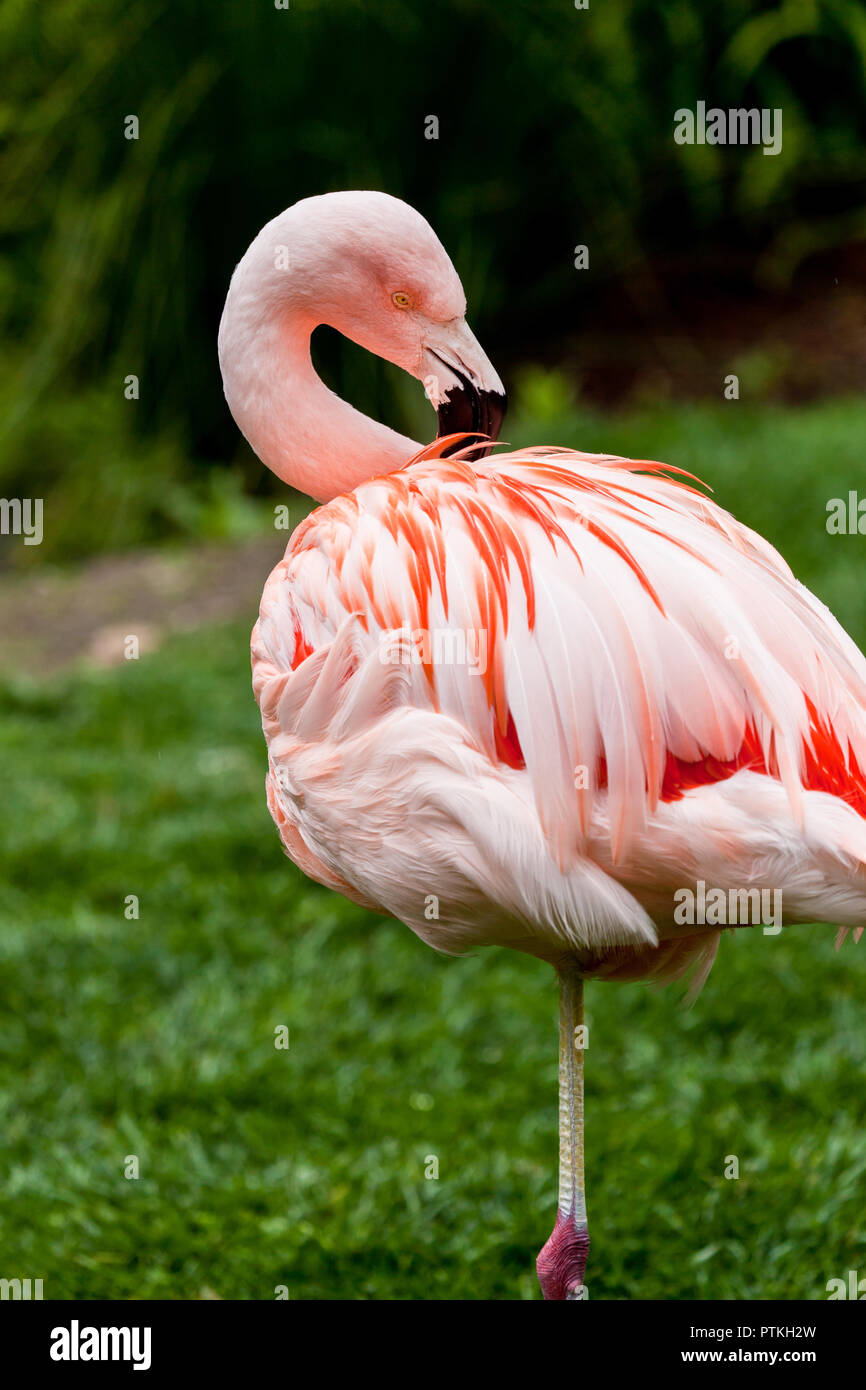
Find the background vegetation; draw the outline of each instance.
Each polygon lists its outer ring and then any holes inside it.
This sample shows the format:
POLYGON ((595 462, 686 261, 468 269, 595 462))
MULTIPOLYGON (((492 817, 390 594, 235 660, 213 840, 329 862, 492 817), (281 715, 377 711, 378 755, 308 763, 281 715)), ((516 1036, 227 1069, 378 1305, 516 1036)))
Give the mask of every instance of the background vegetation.
MULTIPOLYGON (((513 393, 507 437, 665 459, 704 477, 724 505, 769 537, 861 643, 866 639, 862 538, 827 536, 826 500, 862 488, 866 407, 856 385, 863 336, 866 11, 852 0, 776 3, 621 0, 576 12, 569 0, 291 1, 291 8, 178 0, 130 7, 75 0, 50 8, 0 0, 0 45, 7 77, 0 103, 0 495, 46 497, 45 545, 0 544, 1 616, 26 597, 39 609, 43 568, 137 545, 262 535, 262 577, 274 486, 240 440, 222 402, 214 338, 230 270, 260 224, 294 199, 330 188, 376 186, 408 198, 436 225, 467 286, 474 325, 513 393), (671 113, 699 101, 784 107, 784 153, 675 146, 671 113), (723 402, 721 379, 739 371, 742 399, 723 402), (591 271, 574 272, 572 247, 590 245, 591 271), (141 401, 124 401, 123 378, 140 375, 141 401), (427 114, 440 115, 440 141, 422 139, 427 114), (122 139, 127 114, 140 116, 140 141, 122 139)), ((304 879, 282 856, 263 801, 264 751, 247 675, 248 619, 202 626, 110 671, 79 663, 48 677, 59 612, 44 635, 27 619, 46 671, 24 677, 0 631, 0 1136, 0 1275, 45 1279, 45 1297, 269 1297, 284 1283, 294 1298, 538 1298, 532 1260, 553 1222, 556 1179, 556 997, 548 968, 502 951, 454 962, 304 879), (272 1046, 278 1024, 292 1030, 287 1053, 272 1046), (139 1181, 123 1178, 128 1154, 140 1158, 139 1181), (427 1155, 439 1157, 439 1181, 424 1180, 427 1155), (126 895, 140 897, 140 918, 124 918, 126 895)), ((590 988, 587 1123, 592 1298, 824 1298, 827 1281, 866 1267, 863 1012, 866 942, 834 952, 829 930, 798 928, 777 938, 731 933, 695 1009, 641 986, 590 988), (740 1180, 724 1180, 726 1155, 740 1156, 740 1180)), ((322 333, 321 368, 358 405, 422 436, 433 427, 414 383, 322 333)), ((59 586, 73 622, 77 576, 69 567, 59 586)))
MULTIPOLYGON (((372 186, 405 197, 433 222, 463 276, 475 324, 510 386, 521 363, 561 362, 573 333, 644 337, 644 368, 683 324, 676 286, 699 274, 704 286, 735 271, 743 287, 779 294, 814 255, 866 234, 866 12, 859 0, 730 0, 707 6, 688 0, 619 0, 577 12, 570 0, 457 0, 422 6, 411 0, 291 0, 291 6, 158 0, 135 6, 80 0, 49 8, 2 0, 0 34, 6 80, 0 102, 0 333, 0 496, 46 496, 51 517, 40 557, 19 547, 13 558, 31 564, 178 534, 219 534, 245 522, 238 495, 271 486, 239 441, 222 401, 215 351, 216 328, 231 269, 261 224, 293 200, 329 189, 372 186), (723 106, 753 104, 784 109, 783 153, 673 143, 673 112, 700 99, 723 106), (141 379, 141 400, 126 402, 122 382, 130 372, 141 379), (572 247, 590 246, 590 272, 575 272, 572 247), (440 139, 424 140, 425 115, 440 119, 440 139), (123 138, 127 115, 140 118, 140 139, 123 138)), ((338 388, 366 409, 422 432, 433 425, 411 384, 352 349, 327 342, 321 355, 338 388)))

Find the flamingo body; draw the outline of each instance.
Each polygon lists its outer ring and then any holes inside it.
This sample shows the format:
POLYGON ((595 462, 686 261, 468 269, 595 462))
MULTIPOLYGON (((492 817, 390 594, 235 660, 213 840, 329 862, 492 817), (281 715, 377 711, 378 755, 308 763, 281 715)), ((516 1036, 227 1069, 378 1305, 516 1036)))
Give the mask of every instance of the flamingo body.
POLYGON ((803 587, 768 543, 660 466, 568 451, 533 450, 477 460, 439 458, 435 446, 404 470, 366 483, 314 512, 297 530, 266 587, 252 645, 254 682, 269 748, 268 798, 287 850, 308 874, 358 900, 400 918, 428 943, 452 953, 495 943, 553 960, 576 956, 585 975, 673 976, 692 966, 710 969, 719 928, 685 929, 674 921, 674 892, 700 878, 725 892, 783 887, 785 923, 824 920, 857 927, 866 915, 866 661, 825 607, 803 587), (435 639, 448 631, 463 638, 449 646, 435 639))
POLYGON ((543 447, 486 457, 504 410, 503 385, 465 321, 465 298, 454 267, 428 223, 406 204, 377 192, 346 192, 303 200, 266 224, 235 269, 220 327, 219 354, 227 400, 243 433, 274 473, 323 503, 298 527, 265 588, 252 642, 253 681, 268 747, 267 800, 287 853, 306 874, 364 905, 399 918, 430 945, 454 954, 485 945, 509 946, 552 962, 560 978, 560 1183, 557 1222, 536 1263, 545 1298, 581 1299, 588 1246, 583 1166, 583 983, 587 977, 670 980, 689 972, 696 991, 711 968, 723 925, 744 925, 741 917, 678 915, 679 894, 702 885, 741 908, 763 893, 782 896, 782 922, 833 922, 859 939, 866 916, 866 660, 826 607, 797 582, 778 553, 676 471, 659 464, 543 447), (330 392, 313 369, 309 336, 323 322, 420 379, 439 416, 440 438, 427 448, 362 415, 330 392))

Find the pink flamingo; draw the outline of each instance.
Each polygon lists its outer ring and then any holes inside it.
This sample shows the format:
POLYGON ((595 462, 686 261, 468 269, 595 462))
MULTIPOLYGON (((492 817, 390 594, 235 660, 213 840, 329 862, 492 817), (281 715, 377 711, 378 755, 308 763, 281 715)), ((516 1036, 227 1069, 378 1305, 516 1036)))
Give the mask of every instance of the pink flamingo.
POLYGON ((307 875, 363 905, 398 917, 431 946, 452 954, 485 945, 507 946, 549 960, 560 979, 560 1175, 558 1215, 536 1265, 546 1299, 581 1299, 588 1243, 584 1189, 582 988, 585 978, 671 980, 689 972, 696 990, 711 968, 723 923, 755 922, 760 893, 784 894, 784 922, 834 922, 859 937, 866 909, 866 661, 825 606, 801 585, 772 546, 662 464, 549 448, 488 455, 465 435, 496 437, 506 403, 501 382, 467 325, 461 281, 428 223, 408 205, 378 192, 343 192, 302 200, 260 232, 235 270, 219 329, 220 362, 230 411, 257 454, 281 479, 323 503, 298 527, 266 585, 252 641, 253 680, 268 746, 267 800, 287 853, 307 875), (423 381, 444 435, 427 449, 359 413, 326 388, 310 364, 310 332, 323 322, 423 381), (719 901, 742 911, 720 916, 719 901))

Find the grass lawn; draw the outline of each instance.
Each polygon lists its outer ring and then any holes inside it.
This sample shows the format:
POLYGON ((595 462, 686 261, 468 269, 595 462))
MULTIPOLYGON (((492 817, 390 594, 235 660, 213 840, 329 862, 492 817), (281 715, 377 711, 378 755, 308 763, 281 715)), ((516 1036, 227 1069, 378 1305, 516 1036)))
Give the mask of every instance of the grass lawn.
MULTIPOLYGON (((204 629, 111 672, 76 672, 38 684, 10 679, 0 690, 0 753, 4 775, 0 940, 1 1276, 43 1278, 45 1298, 271 1298, 280 1284, 295 1298, 539 1298, 533 1259, 553 1223, 556 1188, 556 987, 547 966, 500 950, 457 961, 437 956, 397 922, 379 920, 309 882, 283 858, 263 800, 264 748, 248 682, 248 624, 204 629), (289 1050, 274 1048, 277 1026, 290 1028, 289 1050), (123 915, 128 894, 140 901, 138 920, 123 915), (123 1176, 130 1155, 138 1156, 139 1179, 123 1176), (430 1156, 438 1158, 438 1181, 425 1178, 430 1156)), ((730 933, 695 1008, 684 1012, 674 991, 598 984, 588 986, 587 1147, 591 1298, 824 1298, 826 1281, 866 1267, 866 1157, 863 1074, 866 1055, 866 942, 834 952, 832 931, 799 927, 778 937, 730 933), (724 1177, 727 1156, 739 1158, 739 1180, 724 1177)), ((644 412, 625 420, 557 417, 558 403, 531 394, 511 439, 533 438, 665 458, 702 475, 722 502, 771 537, 862 643, 866 631, 865 538, 827 536, 824 507, 863 478, 864 407, 843 402, 784 412, 740 404, 644 412)))

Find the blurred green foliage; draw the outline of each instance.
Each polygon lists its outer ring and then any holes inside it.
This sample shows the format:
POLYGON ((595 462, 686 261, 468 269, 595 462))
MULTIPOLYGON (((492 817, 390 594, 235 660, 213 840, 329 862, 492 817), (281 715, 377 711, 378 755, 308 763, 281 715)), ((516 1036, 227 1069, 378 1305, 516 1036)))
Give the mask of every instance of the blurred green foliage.
MULTIPOLYGON (((2 0, 0 30, 5 83, 0 102, 0 494, 50 497, 53 517, 42 553, 67 556, 205 528, 214 506, 212 464, 236 456, 243 489, 267 486, 238 438, 222 401, 215 350, 216 325, 232 267, 264 220, 302 196, 342 187, 378 187, 407 198, 433 221, 464 279, 480 335, 505 373, 565 336, 579 320, 589 283, 572 270, 572 247, 591 244, 593 284, 628 277, 638 318, 659 310, 651 266, 661 254, 688 263, 714 247, 745 251, 763 278, 786 277, 808 251, 862 233, 866 158, 866 13, 860 0, 731 0, 707 7, 688 0, 619 0, 578 12, 568 0, 455 0, 423 6, 408 0, 292 0, 291 7, 156 0, 142 6, 79 0, 49 7, 2 0), (751 149, 675 145, 672 112, 699 101, 784 107, 784 149, 776 159, 751 149), (440 119, 440 140, 424 140, 424 117, 434 112, 440 119), (140 401, 124 400, 124 377, 140 376, 140 401), (124 139, 125 117, 141 121, 138 141, 124 139)), ((407 428, 414 410, 404 385, 349 346, 324 344, 325 367, 337 387, 364 408, 407 428)))

